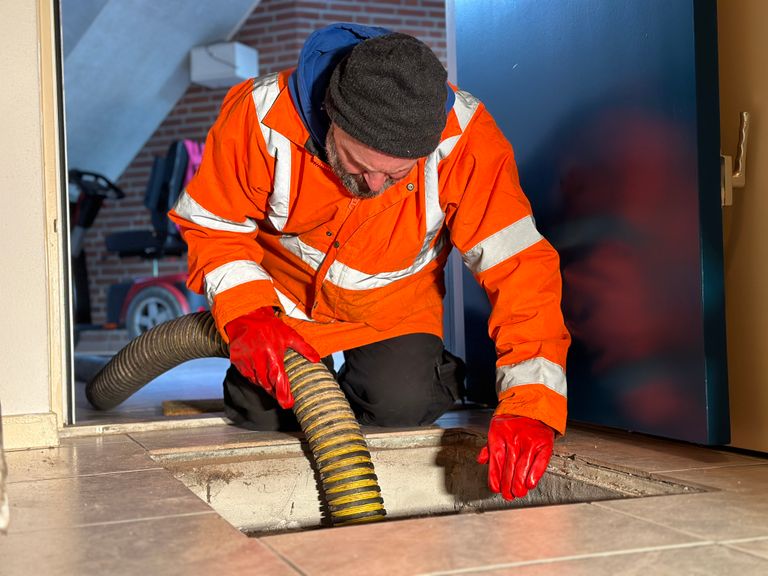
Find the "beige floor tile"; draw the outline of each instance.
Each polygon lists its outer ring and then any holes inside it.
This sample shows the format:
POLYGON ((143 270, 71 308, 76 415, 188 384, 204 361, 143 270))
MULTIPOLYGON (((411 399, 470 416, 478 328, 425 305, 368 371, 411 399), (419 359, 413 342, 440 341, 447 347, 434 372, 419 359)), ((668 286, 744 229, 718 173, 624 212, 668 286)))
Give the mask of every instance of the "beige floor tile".
MULTIPOLYGON (((751 540, 726 543, 726 546, 740 550, 768 559, 768 538, 760 538, 751 540)), ((768 574, 768 570, 764 573, 768 574)))
POLYGON ((235 575, 284 576, 298 574, 257 540, 247 538, 215 515, 189 517, 178 517, 39 532, 14 534, 0 538, 0 573, 4 576, 30 576, 34 575, 57 576, 187 576, 223 574, 235 575))
POLYGON ((768 493, 711 492, 698 494, 609 501, 593 504, 596 506, 618 511, 647 520, 708 540, 720 541, 734 539, 768 537, 768 493))
POLYGON ((446 570, 471 569, 489 565, 667 545, 689 543, 698 539, 655 525, 585 504, 410 520, 265 537, 261 540, 307 575, 336 575, 359 574, 364 566, 365 574, 389 576, 446 570))
POLYGON ((719 490, 723 490, 739 492, 765 492, 768 488, 768 463, 761 465, 735 466, 668 472, 656 475, 658 477, 706 486, 719 490))
POLYGON ((158 468, 158 464, 152 461, 142 447, 123 435, 119 440, 113 438, 106 442, 102 437, 69 439, 64 439, 58 448, 9 452, 7 458, 9 469, 8 481, 12 483, 125 471, 158 468))
POLYGON ((768 560, 716 545, 700 546, 584 558, 552 563, 503 567, 496 569, 490 568, 479 572, 462 572, 463 575, 512 576, 549 576, 553 575, 570 576, 680 576, 693 574, 715 576, 763 576, 768 573, 768 560))
MULTIPOLYGON (((130 433, 130 437, 154 455, 163 455, 167 453, 184 452, 190 449, 199 450, 267 446, 273 449, 285 446, 295 449, 301 444, 304 435, 299 432, 266 432, 250 431, 234 426, 212 426, 188 431, 180 430, 130 433)), ((370 440, 372 448, 387 445, 391 438, 398 444, 425 441, 420 439, 431 437, 439 440, 445 432, 445 428, 436 426, 403 428, 391 428, 364 426, 361 431, 370 440)))
POLYGON ((136 444, 127 434, 120 433, 84 436, 66 436, 66 432, 77 427, 74 427, 65 429, 64 436, 61 441, 62 445, 80 446, 85 445, 103 445, 115 443, 123 443, 136 444))
POLYGON ((131 433, 131 437, 148 451, 205 447, 220 447, 250 443, 266 443, 277 444, 283 442, 290 444, 298 444, 297 434, 274 432, 266 432, 250 431, 234 426, 219 425, 188 430, 160 431, 131 433))
POLYGON ((563 438, 558 439, 555 446, 556 452, 560 454, 576 454, 592 462, 605 464, 628 471, 639 470, 646 472, 656 472, 736 466, 768 464, 768 458, 759 458, 685 443, 659 439, 641 435, 609 430, 597 430, 572 427, 563 438))
POLYGON ((211 509, 165 470, 148 470, 141 471, 15 483, 7 485, 11 516, 9 532, 13 533, 57 529, 75 526, 189 514, 215 514, 211 509))

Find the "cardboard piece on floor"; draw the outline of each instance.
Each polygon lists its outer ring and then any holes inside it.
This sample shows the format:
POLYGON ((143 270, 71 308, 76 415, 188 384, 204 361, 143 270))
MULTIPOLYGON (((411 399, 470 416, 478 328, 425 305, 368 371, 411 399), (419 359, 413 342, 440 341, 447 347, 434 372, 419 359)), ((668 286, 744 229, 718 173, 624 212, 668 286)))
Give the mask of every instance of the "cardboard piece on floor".
POLYGON ((164 416, 183 416, 217 412, 223 412, 224 408, 223 399, 218 398, 215 399, 179 400, 170 400, 162 402, 163 412, 164 416))

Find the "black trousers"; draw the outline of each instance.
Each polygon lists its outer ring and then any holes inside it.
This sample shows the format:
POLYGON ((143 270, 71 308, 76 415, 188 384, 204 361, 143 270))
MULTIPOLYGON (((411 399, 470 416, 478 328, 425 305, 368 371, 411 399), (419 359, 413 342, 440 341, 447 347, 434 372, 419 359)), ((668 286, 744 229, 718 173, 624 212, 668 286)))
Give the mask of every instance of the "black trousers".
MULTIPOLYGON (((462 360, 446 351, 439 337, 428 334, 410 334, 344 351, 345 361, 337 375, 333 369, 333 360, 331 356, 322 360, 335 375, 359 422, 364 425, 398 427, 427 426, 451 408, 462 395, 465 371, 462 360)), ((274 399, 259 386, 252 383, 240 374, 234 366, 230 366, 224 381, 224 399, 226 415, 236 424, 254 430, 299 430, 299 425, 292 411, 281 408, 274 399)))

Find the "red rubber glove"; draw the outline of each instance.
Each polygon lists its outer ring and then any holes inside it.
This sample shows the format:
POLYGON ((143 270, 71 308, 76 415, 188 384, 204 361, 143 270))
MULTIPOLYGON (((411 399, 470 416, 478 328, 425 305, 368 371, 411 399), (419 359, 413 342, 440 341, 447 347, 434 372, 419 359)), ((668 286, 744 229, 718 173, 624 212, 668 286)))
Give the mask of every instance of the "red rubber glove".
POLYGON ((477 462, 481 464, 490 463, 488 473, 488 486, 492 492, 499 493, 507 500, 524 497, 530 489, 535 487, 545 472, 553 451, 554 435, 553 429, 539 421, 527 417, 507 415, 496 415, 491 420, 487 442, 477 457, 477 462))
POLYGON ((294 330, 288 326, 277 317, 272 307, 264 307, 226 323, 225 329, 230 341, 230 360, 242 375, 263 388, 278 401, 280 406, 287 409, 295 405, 284 366, 284 357, 286 350, 290 348, 307 358, 312 363, 320 362, 319 354, 294 330))

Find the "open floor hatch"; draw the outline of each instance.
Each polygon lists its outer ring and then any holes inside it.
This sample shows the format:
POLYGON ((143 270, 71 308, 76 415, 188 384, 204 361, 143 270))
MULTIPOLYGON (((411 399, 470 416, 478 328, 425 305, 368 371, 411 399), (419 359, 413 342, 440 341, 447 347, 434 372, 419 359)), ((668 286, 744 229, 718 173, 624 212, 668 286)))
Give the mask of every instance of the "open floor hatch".
MULTIPOLYGON (((699 492, 700 488, 650 477, 647 473, 631 473, 590 462, 575 455, 555 454, 545 475, 537 487, 524 498, 509 502, 487 490, 486 467, 475 464, 475 456, 486 440, 484 434, 464 428, 444 429, 431 428, 423 430, 365 432, 389 519, 397 519, 593 501, 699 492)), ((245 533, 253 536, 321 527, 331 525, 321 497, 319 479, 312 466, 307 447, 296 434, 269 434, 263 442, 251 441, 237 444, 156 450, 149 454, 230 523, 245 533)))

